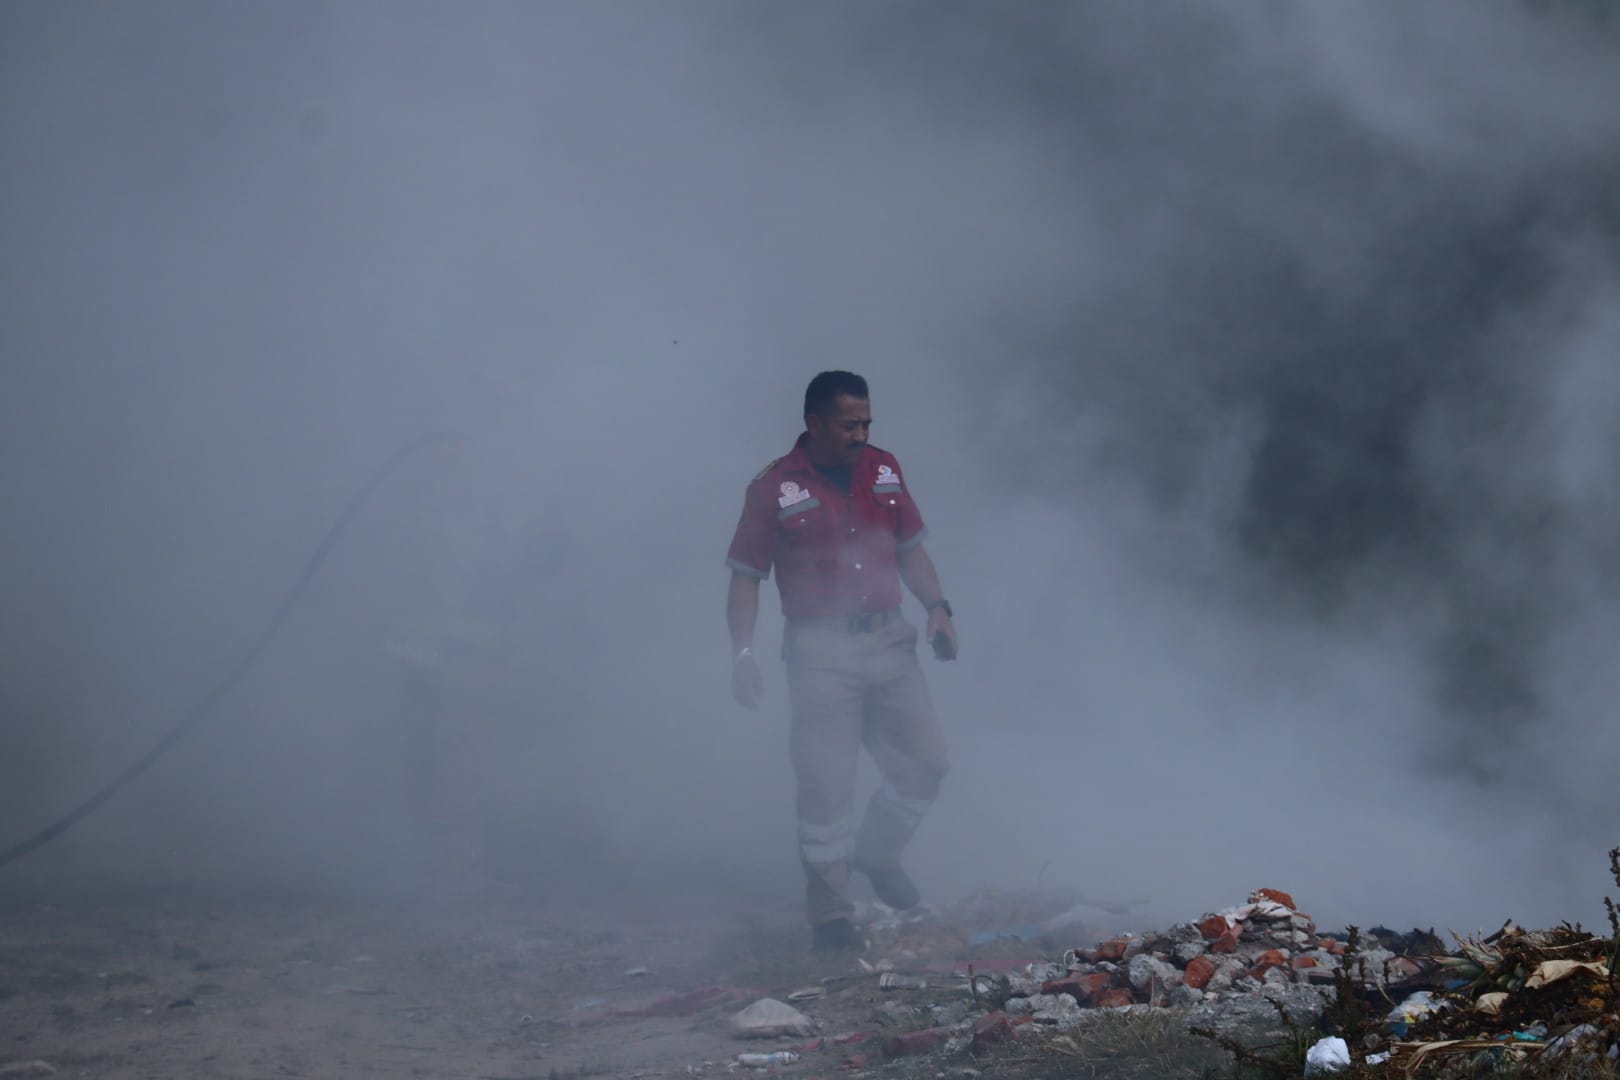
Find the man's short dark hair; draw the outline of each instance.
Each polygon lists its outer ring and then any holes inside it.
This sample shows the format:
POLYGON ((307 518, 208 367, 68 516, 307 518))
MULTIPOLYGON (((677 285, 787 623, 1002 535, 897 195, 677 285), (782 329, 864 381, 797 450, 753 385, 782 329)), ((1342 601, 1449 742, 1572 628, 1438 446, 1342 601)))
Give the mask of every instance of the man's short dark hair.
POLYGON ((861 400, 869 400, 868 384, 862 376, 843 370, 823 371, 812 379, 806 390, 804 404, 805 417, 812 415, 825 416, 832 411, 838 397, 845 395, 861 400))

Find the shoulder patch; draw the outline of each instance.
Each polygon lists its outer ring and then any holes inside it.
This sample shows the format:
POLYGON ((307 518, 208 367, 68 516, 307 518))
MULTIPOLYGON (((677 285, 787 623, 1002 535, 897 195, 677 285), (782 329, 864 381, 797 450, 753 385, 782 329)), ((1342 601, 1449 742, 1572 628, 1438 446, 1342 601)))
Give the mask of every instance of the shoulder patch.
POLYGON ((753 482, 758 482, 764 479, 780 462, 782 458, 776 458, 771 461, 753 478, 753 482))

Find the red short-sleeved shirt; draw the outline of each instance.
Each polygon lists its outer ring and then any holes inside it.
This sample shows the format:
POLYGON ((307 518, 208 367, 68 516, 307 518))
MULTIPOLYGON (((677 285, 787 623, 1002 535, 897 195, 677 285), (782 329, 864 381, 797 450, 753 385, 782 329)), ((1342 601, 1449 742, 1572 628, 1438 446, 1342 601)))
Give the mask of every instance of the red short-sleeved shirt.
POLYGON ((790 618, 834 617, 889 610, 899 606, 901 599, 897 555, 924 540, 924 522, 907 488, 895 456, 867 444, 853 468, 849 494, 818 472, 806 452, 807 435, 801 435, 791 452, 768 467, 746 489, 744 508, 728 552, 727 565, 738 572, 765 579, 775 567, 784 615, 790 618))

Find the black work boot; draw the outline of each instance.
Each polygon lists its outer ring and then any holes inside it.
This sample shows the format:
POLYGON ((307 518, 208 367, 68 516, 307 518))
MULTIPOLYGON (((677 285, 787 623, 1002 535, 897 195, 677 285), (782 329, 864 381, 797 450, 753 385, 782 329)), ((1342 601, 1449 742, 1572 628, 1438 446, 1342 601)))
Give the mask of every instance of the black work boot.
POLYGON ((865 943, 849 918, 838 918, 814 925, 812 929, 812 949, 816 952, 823 953, 864 951, 865 943))
POLYGON ((886 864, 874 865, 857 862, 855 868, 867 876, 879 901, 899 911, 905 911, 915 907, 921 901, 917 887, 897 860, 886 864))

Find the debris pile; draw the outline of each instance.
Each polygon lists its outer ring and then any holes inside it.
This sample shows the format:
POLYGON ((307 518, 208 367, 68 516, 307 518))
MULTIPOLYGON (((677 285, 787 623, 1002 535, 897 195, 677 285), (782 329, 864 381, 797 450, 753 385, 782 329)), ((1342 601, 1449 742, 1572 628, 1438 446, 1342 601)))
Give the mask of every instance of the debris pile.
MULTIPOLYGON (((1524 1076, 1620 1075, 1620 906, 1609 905, 1614 934, 1605 938, 1567 924, 1548 930, 1528 930, 1509 923, 1491 936, 1439 938, 1432 930, 1323 932, 1287 892, 1261 887, 1239 904, 1151 933, 1088 934, 1072 911, 1043 923, 1017 923, 1011 930, 965 930, 966 919, 883 912, 865 924, 870 946, 847 970, 803 989, 776 988, 788 1001, 709 988, 642 1009, 699 1013, 759 998, 731 1018, 728 1029, 738 1039, 779 1039, 776 1051, 746 1047, 728 1063, 729 1068, 837 1070, 858 1076, 898 1059, 971 1055, 975 1065, 1048 1052, 1081 1057, 1108 1022, 1158 1017, 1151 1029, 1236 1058, 1239 1069, 1268 1075, 1469 1076, 1505 1071, 1524 1076)), ((1610 858, 1620 884, 1620 848, 1610 858)))
MULTIPOLYGON (((875 948, 855 962, 863 975, 791 993, 788 999, 818 1013, 868 997, 873 1002, 865 1015, 879 1030, 854 1032, 795 1045, 770 1062, 756 1053, 738 1054, 732 1067, 776 1068, 833 1051, 843 1072, 858 1072, 887 1060, 939 1053, 981 1052, 1044 1032, 1059 1038, 1095 1017, 1142 1009, 1182 1007, 1190 1020, 1216 1021, 1223 1013, 1277 1021, 1273 1000, 1286 1001, 1301 1023, 1313 1023, 1332 993, 1333 975, 1343 964, 1350 946, 1343 938, 1322 934, 1286 892, 1260 888, 1243 903, 1157 933, 1116 935, 1084 947, 1052 950, 1060 959, 1015 963, 960 959, 963 953, 998 944, 1031 952, 1059 941, 1073 924, 964 935, 950 929, 947 921, 886 916, 868 925, 875 948)), ((779 1001, 763 1000, 733 1017, 729 1027, 739 1037, 808 1035, 813 1022, 779 1001)))
MULTIPOLYGON (((1062 1026, 1078 1021, 1082 1008, 1122 1008, 1135 1005, 1192 1007, 1235 997, 1298 987, 1331 988, 1349 946, 1343 939, 1319 934, 1311 916, 1299 911, 1291 895, 1274 889, 1258 889, 1247 902, 1156 933, 1118 935, 1086 948, 1068 950, 1060 963, 1034 963, 1020 970, 974 979, 974 996, 1013 1016, 1028 1016, 1038 1023, 1062 1026)), ((1326 997, 1320 992, 1309 996, 1319 1005, 1326 997)))
POLYGON ((1550 930, 1527 930, 1510 923, 1483 940, 1457 936, 1455 954, 1436 958, 1436 971, 1444 976, 1440 991, 1418 1002, 1406 1001, 1385 1019, 1385 1029, 1403 1038, 1390 1044, 1390 1061, 1411 1070, 1455 1064, 1469 1071, 1546 1059, 1564 1070, 1620 1060, 1620 1000, 1615 977, 1616 939, 1600 937, 1566 924, 1550 930))
MULTIPOLYGON (((1483 940, 1457 937, 1450 948, 1431 930, 1400 933, 1383 928, 1323 933, 1288 893, 1264 887, 1251 893, 1245 902, 1157 932, 1120 934, 1063 953, 1061 960, 1033 962, 993 973, 958 964, 954 971, 974 1002, 974 1015, 884 1040, 885 1056, 964 1048, 980 1051, 1008 1040, 1073 1030, 1099 1014, 1165 1007, 1182 1009, 1190 1028, 1209 1035, 1252 1065, 1263 1059, 1244 1049, 1221 1020, 1279 1020, 1299 1038, 1299 1064, 1309 1076, 1357 1068, 1417 1070, 1459 1060, 1470 1070, 1547 1055, 1568 1068, 1601 1059, 1620 1063, 1620 999, 1611 973, 1618 940, 1599 937, 1566 925, 1550 931, 1529 931, 1511 925, 1483 940)), ((934 968, 903 974, 888 961, 877 962, 879 988, 947 987, 934 968)), ((976 933, 967 944, 1052 941, 1026 932, 976 933)))

